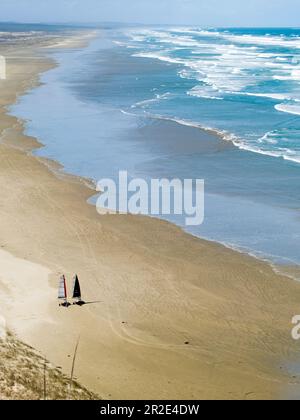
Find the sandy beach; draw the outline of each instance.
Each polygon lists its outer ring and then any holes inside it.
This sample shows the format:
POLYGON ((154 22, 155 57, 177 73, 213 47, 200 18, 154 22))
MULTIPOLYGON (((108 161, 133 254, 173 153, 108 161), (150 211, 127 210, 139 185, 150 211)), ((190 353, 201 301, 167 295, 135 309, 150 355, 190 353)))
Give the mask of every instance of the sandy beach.
POLYGON ((1 81, 0 116, 0 182, 2 194, 0 209, 1 242, 0 263, 0 288, 1 316, 5 318, 8 329, 44 355, 54 366, 61 366, 65 375, 70 372, 73 352, 78 338, 79 344, 75 374, 81 384, 104 398, 113 399, 268 399, 283 398, 290 387, 296 389, 300 379, 286 367, 297 360, 299 344, 291 339, 291 318, 300 311, 300 284, 290 278, 276 274, 268 264, 213 243, 194 238, 169 223, 144 217, 122 216, 100 216, 87 201, 94 193, 92 185, 68 175, 58 174, 59 165, 31 156, 30 151, 41 146, 38 141, 23 134, 24 123, 7 114, 6 107, 38 82, 38 75, 55 64, 43 54, 39 44, 20 47, 11 47, 6 51, 8 80, 1 81), (84 298, 89 304, 81 308, 73 307, 67 310, 57 307, 57 281, 63 272, 69 281, 75 272, 80 276, 84 298))

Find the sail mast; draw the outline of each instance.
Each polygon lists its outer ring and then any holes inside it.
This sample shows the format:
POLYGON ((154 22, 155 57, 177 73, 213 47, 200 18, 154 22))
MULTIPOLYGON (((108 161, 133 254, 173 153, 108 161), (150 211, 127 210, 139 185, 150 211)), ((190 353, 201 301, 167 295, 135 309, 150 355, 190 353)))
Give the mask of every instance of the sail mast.
POLYGON ((66 281, 65 276, 63 276, 64 282, 64 291, 66 302, 67 300, 67 292, 66 281))

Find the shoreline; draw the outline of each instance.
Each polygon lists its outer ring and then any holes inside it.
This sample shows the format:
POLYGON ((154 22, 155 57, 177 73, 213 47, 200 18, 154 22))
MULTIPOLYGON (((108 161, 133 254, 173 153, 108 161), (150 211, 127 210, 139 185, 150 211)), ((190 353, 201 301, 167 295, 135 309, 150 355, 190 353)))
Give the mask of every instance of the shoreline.
POLYGON ((299 159, 285 156, 277 152, 265 151, 250 145, 244 143, 242 139, 233 133, 223 130, 202 125, 199 123, 187 120, 183 120, 175 118, 149 114, 148 118, 158 119, 177 122, 175 123, 185 126, 193 127, 198 129, 202 131, 217 137, 222 141, 226 142, 241 150, 265 156, 272 158, 280 159, 292 162, 296 164, 300 163, 299 159))
MULTIPOLYGON (((275 274, 284 275, 295 281, 300 281, 300 265, 293 261, 282 263, 277 263, 271 259, 277 257, 270 254, 269 256, 263 254, 249 249, 243 249, 229 243, 203 237, 188 231, 182 226, 171 221, 166 220, 158 216, 142 216, 148 218, 155 219, 174 226, 180 229, 183 233, 200 240, 218 246, 223 247, 239 254, 247 256, 256 260, 267 264, 271 267, 275 274)), ((59 179, 68 180, 73 183, 79 183, 91 190, 91 195, 87 198, 86 203, 94 207, 96 205, 92 202, 100 193, 96 191, 97 180, 83 176, 77 175, 74 173, 66 171, 64 165, 54 158, 49 158, 36 155, 33 154, 34 151, 44 148, 44 144, 34 137, 34 142, 36 143, 36 147, 29 147, 28 154, 35 158, 48 168, 59 179)), ((215 129, 206 129, 200 126, 193 126, 192 127, 197 129, 214 137, 222 142, 232 144, 233 147, 237 147, 232 140, 225 140, 215 129)), ((181 123, 174 119, 161 117, 145 116, 145 118, 150 118, 171 121, 181 125, 181 123)), ((18 121, 23 127, 26 125, 26 121, 16 117, 18 121)), ((20 144, 15 146, 24 151, 26 150, 20 144)), ((32 86, 28 91, 29 91, 36 86, 32 86)))
POLYGON ((17 129, 11 127, 14 117, 1 115, 1 126, 7 124, 6 141, 1 143, 3 165, 1 176, 6 183, 5 192, 21 193, 23 199, 16 227, 10 225, 16 214, 14 195, 1 211, 6 229, 3 235, 4 248, 14 255, 41 265, 50 270, 50 286, 44 278, 43 284, 46 306, 34 308, 34 322, 26 332, 26 311, 33 305, 26 290, 5 291, 1 274, 1 292, 17 303, 21 297, 25 304, 19 315, 7 304, 5 310, 9 323, 18 335, 28 341, 67 371, 70 362, 66 352, 71 352, 78 333, 84 331, 78 374, 82 383, 105 397, 146 397, 181 398, 243 398, 254 387, 261 398, 274 397, 292 378, 275 367, 280 361, 280 355, 290 354, 291 358, 296 357, 298 345, 289 341, 290 319, 288 314, 294 315, 300 296, 300 285, 276 274, 262 262, 228 249, 219 244, 195 238, 168 222, 145 217, 119 216, 99 217, 87 201, 91 196, 91 189, 81 183, 76 176, 65 174, 59 177, 47 168, 43 159, 32 155, 33 146, 42 147, 38 140, 22 134, 24 123, 17 120, 17 129), (57 276, 63 272, 73 275, 73 266, 82 276, 84 289, 90 300, 105 300, 106 309, 96 305, 67 312, 58 311, 55 300, 57 276), (92 322, 101 327, 96 337, 87 328, 92 322), (241 362, 236 362, 236 349, 232 350, 232 344, 239 346, 241 362), (15 145, 26 143, 24 151, 11 148, 12 139, 15 145), (228 373, 233 379, 233 383, 224 387, 228 373), (277 313, 276 303, 280 305, 285 316, 277 313), (244 309, 238 303, 240 299, 251 308, 244 309), (14 173, 18 181, 10 182, 14 173), (272 358, 266 360, 271 347, 272 358), (50 337, 43 336, 46 327, 50 337), (18 183, 21 179, 24 185, 18 188, 18 183), (255 298, 259 299, 259 304, 251 302, 255 298), (251 349, 256 341, 258 349, 251 349), (264 336, 268 341, 268 345, 262 341, 264 336), (230 307, 237 304, 237 311, 230 307), (269 309, 261 309, 264 303, 269 309), (100 379, 95 379, 96 371, 100 379), (286 307, 290 302, 291 310, 286 307))
POLYGON ((240 150, 217 136, 194 127, 185 127, 172 121, 150 119, 120 112, 120 108, 128 109, 130 104, 113 88, 122 82, 122 74, 131 68, 131 71, 164 72, 167 68, 164 63, 151 63, 147 60, 132 59, 131 53, 111 44, 116 33, 104 32, 102 36, 95 39, 87 48, 58 53, 54 49, 54 57, 59 64, 58 68, 41 77, 44 85, 24 97, 19 106, 12 107, 12 113, 34 120, 26 126, 26 133, 41 138, 46 147, 34 152, 34 156, 51 157, 63 164, 65 172, 96 180, 108 177, 116 179, 119 168, 125 166, 129 171, 143 178, 193 178, 206 179, 206 217, 203 225, 187 230, 181 217, 160 217, 177 224, 198 237, 217 242, 240 252, 250 254, 260 259, 271 261, 271 264, 299 265, 298 236, 293 233, 298 231, 298 197, 297 193, 298 169, 295 164, 280 163, 277 159, 240 150), (88 81, 90 77, 95 83, 95 95, 91 94, 88 81), (68 118, 64 121, 64 109, 60 103, 70 107, 68 118), (70 87, 64 87, 61 80, 70 81, 70 87), (57 94, 58 102, 52 99, 51 90, 57 94), (237 221, 232 220, 230 212, 237 214, 237 221), (78 68, 72 77, 72 69, 78 63, 78 68), (45 102, 42 110, 36 104, 45 102), (216 176, 217 172, 224 173, 224 177, 216 176), (108 105, 112 95, 112 108, 108 105), (256 230, 265 234, 255 235, 256 230), (47 114, 52 115, 52 120, 47 118, 47 114), (188 145, 181 141, 186 138, 188 145), (111 82, 111 73, 115 83, 111 82), (98 59, 103 65, 98 66, 98 59), (81 141, 88 134, 86 141, 81 141))

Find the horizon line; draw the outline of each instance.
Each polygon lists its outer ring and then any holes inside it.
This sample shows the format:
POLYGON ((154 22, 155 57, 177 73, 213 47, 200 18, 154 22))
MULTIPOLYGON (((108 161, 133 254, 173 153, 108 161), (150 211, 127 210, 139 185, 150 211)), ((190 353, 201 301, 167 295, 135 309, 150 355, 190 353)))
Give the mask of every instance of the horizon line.
POLYGON ((130 25, 153 26, 182 26, 199 27, 207 29, 209 28, 214 29, 214 28, 235 29, 296 29, 296 30, 300 29, 300 26, 289 26, 285 25, 281 26, 274 25, 268 26, 260 25, 256 26, 250 25, 237 26, 233 25, 226 25, 222 26, 218 25, 207 25, 183 23, 151 23, 133 22, 111 21, 90 22, 70 21, 53 21, 49 22, 41 21, 26 21, 0 20, 0 24, 34 25, 57 26, 78 26, 115 25, 130 25))

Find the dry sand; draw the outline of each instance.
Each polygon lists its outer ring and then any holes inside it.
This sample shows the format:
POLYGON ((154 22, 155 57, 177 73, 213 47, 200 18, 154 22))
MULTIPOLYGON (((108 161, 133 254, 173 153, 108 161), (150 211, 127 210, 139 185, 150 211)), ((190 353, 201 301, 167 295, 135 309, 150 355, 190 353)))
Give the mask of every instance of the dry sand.
MULTIPOLYGON (((298 382, 286 369, 286 363, 296 360, 300 344, 291 340, 291 318, 300 311, 300 284, 286 277, 278 275, 266 264, 215 244, 193 238, 176 227, 165 222, 143 217, 121 216, 99 216, 93 207, 85 203, 93 191, 75 178, 57 176, 41 161, 27 153, 40 144, 24 135, 22 122, 6 114, 4 106, 15 101, 16 97, 37 82, 37 74, 53 65, 48 59, 29 60, 36 48, 22 46, 22 59, 8 59, 8 80, 0 82, 0 128, 2 141, 0 145, 0 221, 1 225, 0 282, 1 315, 5 317, 9 328, 23 340, 44 354, 54 365, 61 366, 66 374, 70 372, 72 356, 76 342, 80 338, 75 375, 84 386, 105 398, 235 399, 278 398, 284 395, 289 383, 295 390, 298 382), (75 272, 80 276, 85 301, 92 302, 84 307, 59 308, 56 300, 58 275, 65 273, 69 281, 75 272)), ((9 51, 16 57, 21 51, 9 51)))

